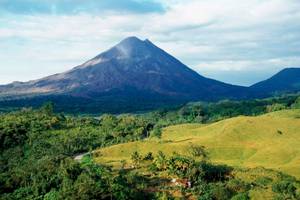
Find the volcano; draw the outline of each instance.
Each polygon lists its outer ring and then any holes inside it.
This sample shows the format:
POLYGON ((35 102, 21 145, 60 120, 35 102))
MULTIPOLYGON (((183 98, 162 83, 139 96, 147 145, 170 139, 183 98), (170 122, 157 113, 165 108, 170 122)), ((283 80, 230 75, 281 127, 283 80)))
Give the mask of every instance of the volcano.
POLYGON ((164 104, 171 104, 175 102, 184 102, 198 100, 207 101, 211 101, 228 98, 242 98, 248 95, 246 87, 237 86, 228 84, 202 76, 185 65, 177 59, 155 45, 149 39, 141 40, 136 37, 128 37, 115 46, 80 65, 64 73, 56 74, 37 80, 26 82, 16 82, 6 85, 0 86, 0 96, 14 102, 18 101, 27 102, 23 105, 30 105, 30 102, 40 102, 36 99, 45 99, 54 100, 56 104, 60 104, 65 99, 75 99, 70 104, 74 102, 84 106, 81 102, 85 102, 85 105, 90 105, 91 102, 104 105, 108 107, 116 107, 120 106, 127 107, 134 102, 137 109, 141 103, 143 107, 164 104))

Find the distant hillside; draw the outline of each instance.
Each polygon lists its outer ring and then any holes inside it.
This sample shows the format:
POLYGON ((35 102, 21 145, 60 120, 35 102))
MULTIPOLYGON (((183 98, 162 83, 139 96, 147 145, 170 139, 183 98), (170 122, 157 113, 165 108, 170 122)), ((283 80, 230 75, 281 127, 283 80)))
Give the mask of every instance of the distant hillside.
POLYGON ((251 86, 251 89, 253 89, 257 92, 268 94, 280 93, 285 92, 296 92, 300 91, 300 68, 286 68, 276 74, 270 78, 264 81, 262 81, 251 86))
POLYGON ((273 77, 250 87, 237 86, 204 77, 197 73, 163 50, 158 47, 148 40, 141 40, 135 37, 128 37, 108 50, 98 55, 92 59, 66 72, 27 82, 14 82, 10 84, 0 86, 0 107, 4 108, 9 107, 38 107, 46 101, 53 101, 56 105, 57 111, 95 113, 106 112, 115 113, 141 111, 168 106, 172 106, 192 101, 216 101, 226 99, 233 99, 237 100, 244 99, 266 97, 275 93, 290 92, 300 91, 300 72, 299 68, 289 68, 282 71, 273 77))
POLYGON ((135 110, 161 105, 165 105, 196 100, 200 100, 209 101, 230 98, 238 99, 248 97, 247 88, 228 84, 204 77, 189 68, 175 58, 156 46, 148 40, 143 41, 135 37, 130 37, 125 39, 115 46, 92 59, 66 72, 54 75, 37 80, 26 82, 15 82, 11 84, 0 86, 0 97, 14 101, 12 104, 16 105, 21 104, 26 105, 30 105, 41 102, 45 99, 54 101, 59 105, 65 106, 63 98, 67 100, 70 105, 74 102, 66 99, 73 98, 77 109, 82 107, 82 110, 97 105, 101 104, 108 108, 116 106, 125 107, 135 105, 135 110), (26 97, 25 104, 23 98, 26 97))
POLYGON ((163 132, 162 139, 150 139, 143 141, 133 142, 121 144, 98 150, 100 156, 96 158, 96 162, 112 164, 116 166, 120 165, 120 161, 124 159, 130 162, 130 157, 133 152, 137 151, 143 154, 150 152, 156 153, 160 150, 170 156, 174 151, 182 154, 186 154, 189 147, 193 144, 202 145, 206 147, 213 162, 228 164, 234 166, 252 167, 261 166, 282 171, 295 176, 300 177, 299 164, 300 166, 300 109, 296 110, 285 110, 254 117, 244 117, 244 116, 232 118, 208 125, 196 124, 190 124, 173 126, 167 127, 163 132))
POLYGON ((81 65, 76 67, 71 70, 64 73, 54 75, 37 80, 24 83, 16 82, 9 85, 0 87, 0 94, 12 95, 31 94, 66 94, 74 96, 87 97, 94 98, 100 95, 117 92, 124 95, 133 96, 133 92, 140 93, 145 93, 151 95, 157 95, 187 99, 195 99, 210 100, 238 96, 243 88, 238 86, 234 86, 210 79, 204 77, 195 72, 167 53, 156 46, 148 40, 143 41, 135 37, 129 37, 107 51, 101 54, 81 65))

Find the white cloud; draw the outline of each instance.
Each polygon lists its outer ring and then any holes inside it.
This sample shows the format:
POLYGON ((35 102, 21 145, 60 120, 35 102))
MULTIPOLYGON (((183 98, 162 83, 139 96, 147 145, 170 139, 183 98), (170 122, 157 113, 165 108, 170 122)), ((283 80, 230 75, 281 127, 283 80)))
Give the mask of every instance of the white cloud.
MULTIPOLYGON (((55 71, 60 72, 80 64, 113 45, 127 36, 135 35, 143 39, 148 38, 192 68, 206 75, 223 80, 228 81, 226 77, 216 71, 260 72, 266 77, 281 68, 289 66, 300 66, 299 54, 300 50, 300 0, 253 0, 249 1, 227 0, 210 0, 202 1, 194 0, 188 1, 168 0, 160 2, 165 4, 166 12, 160 13, 150 13, 140 14, 132 13, 122 14, 114 12, 96 15, 81 14, 77 15, 39 15, 27 16, 23 15, 9 16, 0 19, 0 60, 16 59, 16 62, 3 62, 7 65, 0 66, 0 75, 8 68, 30 68, 24 75, 23 81, 28 77, 39 77, 55 71), (43 73, 37 72, 43 65, 43 73)), ((236 79, 235 83, 247 84, 260 80, 249 77, 247 81, 243 76, 240 80, 236 79)), ((10 77, 8 81, 15 80, 19 77, 10 77)))

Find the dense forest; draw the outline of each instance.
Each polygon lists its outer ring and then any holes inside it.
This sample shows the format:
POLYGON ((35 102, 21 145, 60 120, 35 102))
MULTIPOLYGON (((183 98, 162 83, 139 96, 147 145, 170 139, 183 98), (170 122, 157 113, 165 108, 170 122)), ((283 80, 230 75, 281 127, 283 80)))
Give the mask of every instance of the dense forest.
POLYGON ((162 153, 155 155, 140 155, 138 151, 132 155, 133 170, 123 169, 116 170, 109 167, 95 163, 92 156, 85 156, 81 162, 74 160, 74 156, 80 153, 91 152, 95 149, 129 141, 142 140, 148 137, 160 137, 162 128, 169 125, 185 123, 208 123, 240 115, 257 115, 283 109, 300 108, 300 97, 291 95, 282 97, 261 100, 237 101, 224 101, 216 103, 191 103, 178 108, 166 109, 140 114, 126 114, 118 115, 104 114, 98 117, 72 116, 54 112, 52 103, 48 103, 38 109, 26 108, 16 111, 7 112, 6 109, 0 116, 0 199, 136 199, 171 199, 167 192, 167 188, 151 190, 151 184, 155 184, 155 180, 136 172, 136 168, 145 167, 154 174, 161 173, 168 173, 184 180, 188 178, 190 185, 182 187, 182 192, 196 196, 200 199, 248 199, 247 191, 255 184, 272 184, 272 188, 278 195, 278 199, 296 199, 300 197, 297 191, 297 180, 290 176, 275 172, 277 178, 271 181, 269 179, 257 180, 253 183, 244 182, 231 175, 232 168, 224 165, 217 165, 210 163, 208 155, 203 147, 199 146, 193 147, 189 158, 175 153, 172 157, 167 157, 162 153))

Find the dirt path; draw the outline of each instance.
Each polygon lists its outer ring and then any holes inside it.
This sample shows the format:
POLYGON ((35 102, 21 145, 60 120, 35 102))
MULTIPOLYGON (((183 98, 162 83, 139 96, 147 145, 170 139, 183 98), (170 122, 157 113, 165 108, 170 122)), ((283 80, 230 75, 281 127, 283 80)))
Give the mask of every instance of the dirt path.
POLYGON ((75 155, 74 158, 75 161, 79 161, 80 162, 85 155, 89 155, 91 153, 89 152, 85 152, 87 153, 83 153, 75 155))

